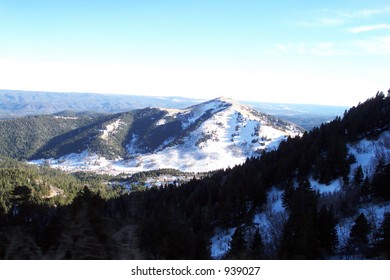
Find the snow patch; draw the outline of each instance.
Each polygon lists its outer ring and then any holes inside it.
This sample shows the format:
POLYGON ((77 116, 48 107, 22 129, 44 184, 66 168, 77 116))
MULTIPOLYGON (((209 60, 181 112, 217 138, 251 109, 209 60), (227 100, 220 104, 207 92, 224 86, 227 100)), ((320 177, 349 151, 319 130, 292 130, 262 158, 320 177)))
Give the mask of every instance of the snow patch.
POLYGON ((369 140, 365 138, 355 143, 348 145, 349 153, 354 155, 357 162, 351 166, 351 172, 350 176, 352 179, 354 175, 358 166, 361 165, 363 170, 364 175, 370 178, 374 174, 376 166, 377 166, 380 160, 382 160, 386 163, 390 163, 390 131, 385 131, 375 140, 369 140))
POLYGON ((342 179, 337 179, 331 182, 327 185, 326 184, 322 184, 316 181, 312 178, 310 178, 309 181, 312 188, 313 189, 321 194, 329 194, 334 193, 340 191, 343 184, 343 183, 342 179))
POLYGON ((254 215, 253 223, 259 230, 263 240, 265 247, 268 250, 267 255, 273 255, 277 252, 282 235, 284 226, 288 218, 288 213, 283 206, 282 201, 283 191, 275 187, 267 192, 267 202, 265 206, 260 213, 254 215))
POLYGON ((139 136, 133 133, 132 135, 132 139, 129 144, 126 145, 127 152, 129 155, 138 154, 139 152, 138 147, 137 149, 137 144, 139 137, 139 136))
POLYGON ((77 120, 78 118, 77 117, 65 116, 54 116, 54 118, 59 119, 73 120, 77 120))
POLYGON ((230 247, 230 242, 234 233, 236 229, 236 227, 232 228, 230 228, 226 230, 222 230, 219 228, 216 229, 215 234, 211 239, 211 258, 214 259, 220 259, 229 251, 230 247))
POLYGON ((113 160, 109 160, 102 156, 98 155, 95 153, 91 153, 86 150, 80 153, 74 153, 61 157, 57 159, 49 158, 51 159, 42 159, 30 161, 29 163, 39 165, 50 165, 50 167, 68 172, 88 171, 95 172, 101 174, 113 174, 113 175, 121 173, 122 167, 119 163, 116 167, 116 161, 120 162, 120 158, 113 160))
POLYGON ((274 187, 268 192, 267 197, 267 207, 268 207, 275 213, 280 212, 284 212, 285 210, 285 209, 282 204, 283 190, 278 189, 274 187))
POLYGON ((155 123, 156 126, 160 126, 166 124, 167 123, 166 119, 163 118, 161 119, 155 123))
POLYGON ((111 123, 105 126, 107 127, 103 130, 101 130, 102 133, 100 137, 102 139, 107 141, 108 140, 110 135, 114 134, 121 124, 123 123, 122 120, 118 119, 111 123))
MULTIPOLYGON (((346 247, 348 244, 350 233, 356 219, 359 215, 363 213, 367 219, 368 223, 374 228, 379 229, 383 221, 385 213, 390 212, 390 202, 378 204, 369 203, 361 206, 356 215, 342 219, 339 222, 336 227, 337 232, 339 241, 338 248, 340 250, 346 247)), ((370 243, 375 237, 376 232, 372 232, 369 236, 370 243)))
MULTIPOLYGON (((261 213, 255 214, 253 223, 259 230, 266 248, 268 248, 270 254, 275 253, 278 247, 278 243, 281 237, 284 225, 287 220, 288 216, 282 204, 283 191, 274 187, 267 194, 267 202, 265 207, 261 213)), ((216 227, 214 236, 211 239, 211 257, 214 259, 220 259, 227 253, 230 248, 230 241, 236 229, 235 227, 224 230, 216 227)))

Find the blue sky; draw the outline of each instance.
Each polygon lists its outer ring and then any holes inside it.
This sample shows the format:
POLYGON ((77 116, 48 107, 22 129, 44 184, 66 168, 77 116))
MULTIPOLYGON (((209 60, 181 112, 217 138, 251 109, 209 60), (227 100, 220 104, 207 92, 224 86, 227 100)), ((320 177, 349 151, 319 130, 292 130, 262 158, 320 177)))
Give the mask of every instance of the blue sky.
POLYGON ((0 89, 11 89, 113 93, 145 95, 170 95, 203 98, 212 98, 223 95, 236 99, 276 102, 354 105, 374 95, 378 90, 387 91, 390 86, 390 3, 386 1, 351 0, 341 1, 322 1, 190 0, 184 1, 164 0, 120 1, 28 0, 8 1, 0 0, 0 89))

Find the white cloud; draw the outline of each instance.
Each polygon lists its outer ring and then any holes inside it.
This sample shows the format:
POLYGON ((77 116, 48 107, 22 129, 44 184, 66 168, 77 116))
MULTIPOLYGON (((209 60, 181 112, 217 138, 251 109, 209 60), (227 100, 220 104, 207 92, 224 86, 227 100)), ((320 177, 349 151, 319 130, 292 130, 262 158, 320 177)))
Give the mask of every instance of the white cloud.
POLYGON ((336 18, 321 18, 323 19, 319 19, 318 23, 323 26, 334 26, 343 24, 345 21, 344 19, 336 18))
POLYGON ((357 40, 337 42, 300 42, 283 44, 279 44, 275 45, 276 51, 286 53, 297 53, 306 55, 321 56, 339 56, 362 55, 390 55, 390 36, 384 36, 380 37, 373 37, 363 40, 357 40))
POLYGON ((339 26, 351 21, 363 18, 370 18, 376 16, 390 14, 390 6, 379 9, 364 9, 352 11, 328 10, 327 9, 323 10, 320 15, 316 14, 316 19, 311 21, 300 21, 296 24, 303 27, 324 27, 339 26))
POLYGON ((354 33, 360 33, 365 32, 378 30, 385 29, 390 29, 390 24, 375 24, 377 25, 372 25, 360 26, 348 29, 349 32, 354 33))
POLYGON ((370 17, 378 15, 389 14, 390 12, 390 7, 383 7, 385 8, 377 9, 365 9, 349 12, 337 12, 339 15, 345 18, 355 18, 370 17))

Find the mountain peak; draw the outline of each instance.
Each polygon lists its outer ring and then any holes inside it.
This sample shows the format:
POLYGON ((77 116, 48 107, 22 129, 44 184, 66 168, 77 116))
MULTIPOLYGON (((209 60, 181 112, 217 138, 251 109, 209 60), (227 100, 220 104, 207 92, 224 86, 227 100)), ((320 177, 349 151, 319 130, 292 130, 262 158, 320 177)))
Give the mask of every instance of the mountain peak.
POLYGON ((218 97, 209 101, 210 102, 217 102, 229 105, 242 105, 239 102, 231 98, 225 96, 222 96, 218 97))
POLYGON ((232 99, 225 96, 221 96, 219 97, 218 97, 212 100, 214 100, 214 101, 229 102, 229 103, 236 102, 236 101, 232 99))
POLYGON ((255 112, 255 110, 249 106, 242 104, 239 102, 235 100, 228 97, 222 96, 216 98, 209 101, 205 102, 205 104, 215 104, 215 107, 226 109, 227 108, 231 108, 243 114, 244 115, 251 115, 255 114, 256 115, 261 112, 255 112))

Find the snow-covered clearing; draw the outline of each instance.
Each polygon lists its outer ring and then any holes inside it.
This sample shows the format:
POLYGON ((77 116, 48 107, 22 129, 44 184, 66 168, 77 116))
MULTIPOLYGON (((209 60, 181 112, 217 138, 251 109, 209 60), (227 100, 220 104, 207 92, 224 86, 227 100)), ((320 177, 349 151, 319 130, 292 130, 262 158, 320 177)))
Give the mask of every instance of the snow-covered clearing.
MULTIPOLYGON (((267 194, 267 202, 262 212, 255 215, 253 221, 253 226, 252 231, 254 232, 255 228, 258 228, 261 234, 265 246, 271 255, 275 253, 277 249, 279 240, 280 240, 285 222, 287 221, 288 215, 282 205, 282 197, 283 191, 273 187, 267 194)), ((230 248, 230 242, 236 228, 235 227, 224 230, 219 228, 215 229, 215 233, 211 240, 211 257, 214 259, 219 259, 223 257, 230 248)))
POLYGON ((319 183, 312 178, 310 178, 309 181, 311 185, 311 186, 314 190, 319 192, 321 194, 327 194, 334 193, 340 191, 343 184, 343 183, 342 179, 337 179, 333 181, 329 184, 328 185, 319 183))
POLYGON ((261 234, 264 244, 268 251, 267 253, 271 255, 275 253, 279 245, 279 242, 282 236, 284 226, 288 218, 288 214, 282 204, 282 199, 283 191, 276 188, 272 188, 267 195, 267 202, 263 210, 259 213, 255 215, 253 221, 254 225, 258 228, 261 234))
POLYGON ((385 131, 375 140, 369 140, 365 138, 355 143, 349 145, 349 152, 355 156, 357 162, 351 166, 351 179, 355 173, 358 166, 361 165, 365 176, 371 177, 375 171, 375 169, 380 160, 383 160, 384 163, 390 163, 390 131, 385 131))
MULTIPOLYGON (((390 212, 390 202, 382 203, 378 204, 368 203, 361 206, 356 215, 342 219, 339 222, 336 227, 337 232, 339 241, 338 248, 341 249, 347 246, 351 229, 356 219, 359 215, 363 213, 367 219, 368 222, 371 226, 373 228, 379 229, 381 225, 384 218, 385 213, 390 212)), ((372 241, 375 237, 376 232, 371 232, 368 238, 372 241)))
POLYGON ((122 123, 123 122, 119 119, 107 125, 105 129, 101 131, 102 133, 100 137, 104 140, 108 140, 110 135, 116 132, 116 131, 122 123))

